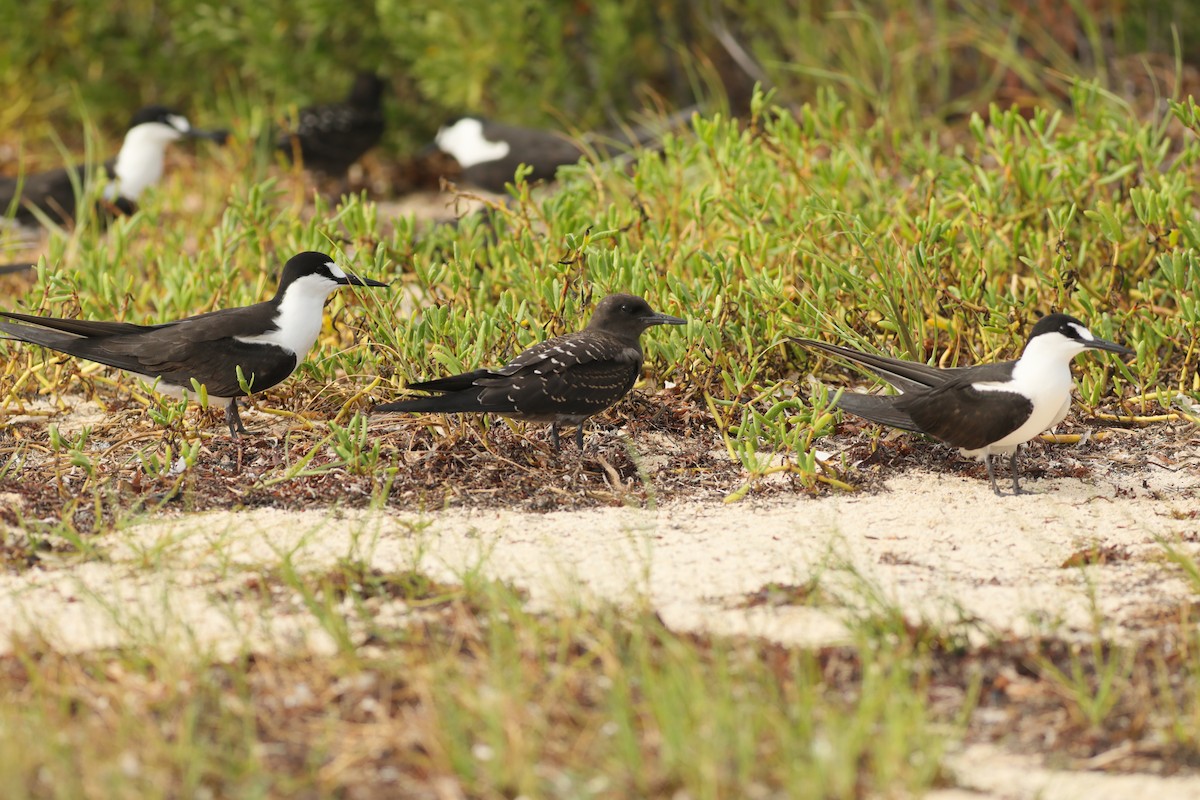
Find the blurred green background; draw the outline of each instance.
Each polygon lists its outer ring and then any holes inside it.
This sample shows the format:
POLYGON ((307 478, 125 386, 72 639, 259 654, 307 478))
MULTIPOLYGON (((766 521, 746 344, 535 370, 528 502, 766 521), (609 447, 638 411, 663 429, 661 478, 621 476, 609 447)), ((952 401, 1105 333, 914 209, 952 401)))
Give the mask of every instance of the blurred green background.
POLYGON ((379 69, 396 89, 387 102, 391 128, 384 152, 401 153, 421 144, 449 113, 480 112, 515 123, 584 130, 626 121, 638 109, 679 108, 698 103, 707 109, 743 111, 755 79, 774 87, 782 104, 807 102, 821 85, 834 85, 854 112, 898 126, 931 126, 985 107, 991 98, 1007 103, 1065 93, 1054 73, 1092 75, 1114 88, 1148 69, 1122 63, 1124 56, 1152 52, 1200 63, 1200 40, 1175 41, 1173 29, 1186 32, 1200 28, 1200 4, 1183 0, 922 0, 911 2, 828 0, 558 0, 439 0, 231 0, 217 3, 186 0, 36 0, 0 4, 5 46, 0 49, 0 133, 7 144, 35 145, 52 129, 71 145, 84 112, 101 130, 119 134, 134 109, 151 101, 177 105, 205 124, 279 118, 294 106, 341 98, 356 69, 379 69))

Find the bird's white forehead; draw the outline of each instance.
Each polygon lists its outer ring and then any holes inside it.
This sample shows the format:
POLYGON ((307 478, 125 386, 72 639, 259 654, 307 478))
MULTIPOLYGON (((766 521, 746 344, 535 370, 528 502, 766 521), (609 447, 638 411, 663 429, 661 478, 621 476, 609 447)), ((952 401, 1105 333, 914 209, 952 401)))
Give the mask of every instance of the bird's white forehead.
POLYGON ((346 273, 338 266, 333 262, 327 262, 325 266, 326 266, 331 274, 336 278, 342 279, 346 278, 346 273))
POLYGON ((186 118, 180 115, 171 114, 167 115, 167 119, 171 125, 181 132, 186 132, 190 130, 190 123, 186 118))
POLYGON ((1081 340, 1086 341, 1093 341, 1095 338, 1093 334, 1085 327, 1076 323, 1068 323, 1069 326, 1075 330, 1081 340))

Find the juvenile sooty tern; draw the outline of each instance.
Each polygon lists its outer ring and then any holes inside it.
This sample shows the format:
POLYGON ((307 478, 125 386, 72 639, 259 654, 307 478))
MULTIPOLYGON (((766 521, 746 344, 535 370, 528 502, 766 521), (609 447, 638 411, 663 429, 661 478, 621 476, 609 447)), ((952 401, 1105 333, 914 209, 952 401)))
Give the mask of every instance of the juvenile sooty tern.
POLYGON ((378 143, 383 134, 385 121, 382 106, 382 97, 385 85, 381 78, 370 72, 359 72, 345 102, 306 107, 300 110, 294 131, 280 135, 277 145, 291 159, 298 153, 304 166, 333 178, 342 177, 353 163, 378 143))
POLYGON ((865 353, 815 340, 796 339, 797 343, 864 365, 903 393, 898 395, 876 395, 842 392, 836 407, 880 424, 927 434, 960 449, 961 454, 984 461, 993 490, 999 495, 990 456, 1009 455, 1014 494, 1020 494, 1016 456, 1018 446, 1060 423, 1069 412, 1073 383, 1069 367, 1073 357, 1088 349, 1105 350, 1131 356, 1135 351, 1094 336, 1081 321, 1063 313, 1046 315, 1035 324, 1019 360, 968 367, 941 369, 918 363, 865 353))
POLYGON ((156 390, 179 398, 193 392, 192 380, 203 385, 211 398, 226 402, 226 419, 232 436, 246 432, 238 413, 237 398, 246 395, 238 379, 238 367, 251 391, 262 391, 289 377, 314 344, 321 328, 324 302, 335 289, 344 285, 383 287, 388 284, 351 275, 335 264, 329 255, 307 251, 291 258, 285 265, 276 294, 271 300, 244 307, 213 311, 173 322, 153 325, 51 318, 0 311, 1 316, 23 324, 0 321, 0 331, 10 337, 127 371, 154 382, 156 390))
MULTIPOLYGON (((112 214, 128 214, 133 212, 142 193, 161 179, 166 145, 187 137, 224 141, 225 133, 194 129, 182 114, 161 106, 149 106, 138 111, 132 119, 117 157, 104 165, 108 180, 101 194, 105 209, 112 214)), ((16 200, 15 219, 25 225, 36 225, 40 219, 33 209, 63 225, 77 218, 77 190, 87 194, 88 175, 84 165, 73 165, 44 172, 0 179, 0 214, 11 208, 16 200)))
POLYGON ((550 423, 553 448, 559 450, 558 425, 576 426, 576 447, 583 449, 583 421, 613 405, 630 391, 641 372, 643 358, 639 336, 650 326, 686 324, 686 320, 654 311, 643 298, 625 294, 613 294, 599 302, 585 330, 547 340, 524 351, 504 367, 494 370, 486 369, 409 385, 410 389, 442 393, 438 396, 404 400, 376 406, 374 412, 432 412, 439 413, 490 412, 521 420, 550 423))

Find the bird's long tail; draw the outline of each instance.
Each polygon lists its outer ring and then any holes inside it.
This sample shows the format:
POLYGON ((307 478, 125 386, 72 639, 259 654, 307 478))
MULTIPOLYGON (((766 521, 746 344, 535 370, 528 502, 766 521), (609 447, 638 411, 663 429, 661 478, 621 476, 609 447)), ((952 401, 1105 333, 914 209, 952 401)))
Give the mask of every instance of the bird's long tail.
POLYGON ((0 320, 0 333, 12 339, 42 346, 55 351, 97 362, 114 368, 141 373, 145 371, 144 367, 134 355, 114 349, 105 338, 90 338, 63 331, 28 325, 20 325, 0 320))
POLYGON ((39 345, 61 352, 72 354, 71 345, 84 341, 78 336, 49 329, 11 323, 0 321, 0 333, 11 339, 39 345))
POLYGON ((907 361, 859 351, 820 341, 796 338, 792 340, 805 347, 818 350, 864 366, 902 391, 910 391, 937 387, 953 377, 957 370, 953 368, 941 369, 917 362, 907 361))
POLYGON ((890 395, 873 395, 843 392, 836 404, 837 408, 877 423, 906 430, 920 432, 919 428, 908 413, 895 406, 902 396, 890 395))

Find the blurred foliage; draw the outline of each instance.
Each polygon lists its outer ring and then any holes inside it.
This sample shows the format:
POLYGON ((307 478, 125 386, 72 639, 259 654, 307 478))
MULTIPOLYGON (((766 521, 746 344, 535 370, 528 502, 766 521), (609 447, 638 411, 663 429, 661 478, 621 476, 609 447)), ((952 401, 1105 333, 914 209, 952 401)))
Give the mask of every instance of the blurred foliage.
MULTIPOLYGON (((1174 54, 1173 24, 1183 31, 1200 28, 1200 9, 1185 0, 1080 0, 1067 4, 1045 0, 912 0, 896 3, 879 0, 581 0, 548 4, 539 0, 447 0, 434 4, 409 0, 231 0, 217 3, 186 0, 36 0, 0 5, 5 44, 0 53, 0 132, 19 128, 25 137, 43 137, 48 123, 73 144, 82 110, 103 129, 119 133, 134 109, 149 102, 167 102, 194 112, 236 118, 250 108, 266 107, 279 119, 290 107, 341 98, 357 69, 377 69, 391 80, 395 91, 389 105, 394 151, 420 144, 446 115, 469 110, 528 124, 587 129, 613 124, 645 106, 683 107, 698 102, 719 110, 728 98, 735 111, 744 111, 754 79, 765 79, 785 105, 807 102, 820 86, 837 86, 854 112, 900 124, 924 124, 984 109, 991 99, 1020 102, 1023 93, 1057 90, 1065 101, 1066 86, 1047 86, 1055 74, 1087 73, 1106 80, 1112 58, 1149 49, 1174 54)), ((1180 53, 1185 59, 1200 51, 1196 42, 1183 40, 1180 53)))

